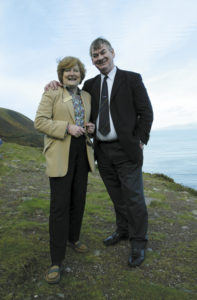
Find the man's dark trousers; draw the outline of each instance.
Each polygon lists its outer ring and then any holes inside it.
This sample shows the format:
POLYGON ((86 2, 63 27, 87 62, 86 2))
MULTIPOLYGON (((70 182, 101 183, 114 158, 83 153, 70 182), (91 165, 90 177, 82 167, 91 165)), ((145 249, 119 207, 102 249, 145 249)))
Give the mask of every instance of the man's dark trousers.
POLYGON ((142 170, 141 166, 129 160, 122 147, 119 141, 109 142, 104 142, 96 141, 95 146, 95 153, 98 164, 99 171, 109 194, 113 202, 116 216, 117 231, 121 234, 126 235, 128 234, 132 244, 132 248, 144 248, 146 244, 147 240, 148 216, 147 208, 145 202, 143 189, 142 170))

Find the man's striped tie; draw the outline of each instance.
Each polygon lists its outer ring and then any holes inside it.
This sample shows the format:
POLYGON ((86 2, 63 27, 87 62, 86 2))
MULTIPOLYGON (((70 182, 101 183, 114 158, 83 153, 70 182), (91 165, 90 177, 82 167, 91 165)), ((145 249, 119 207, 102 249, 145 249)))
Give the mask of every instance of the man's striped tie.
POLYGON ((101 95, 99 113, 99 131, 102 135, 106 136, 110 131, 109 111, 109 107, 108 92, 107 80, 108 76, 105 76, 102 84, 102 88, 101 95))

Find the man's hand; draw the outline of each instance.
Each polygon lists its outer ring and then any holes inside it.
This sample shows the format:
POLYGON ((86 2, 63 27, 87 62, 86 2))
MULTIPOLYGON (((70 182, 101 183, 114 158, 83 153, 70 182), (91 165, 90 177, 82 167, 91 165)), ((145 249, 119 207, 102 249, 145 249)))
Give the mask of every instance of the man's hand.
POLYGON ((59 82, 54 80, 49 83, 44 87, 44 91, 47 91, 51 89, 54 90, 58 88, 58 86, 62 87, 63 85, 59 82))
POLYGON ((140 147, 142 151, 144 148, 144 143, 140 141, 140 147))
POLYGON ((73 125, 69 124, 67 130, 69 134, 75 137, 78 137, 84 134, 85 133, 85 129, 79 126, 75 125, 73 125))
POLYGON ((95 129, 95 124, 94 124, 90 122, 85 124, 87 132, 90 134, 93 134, 95 129))

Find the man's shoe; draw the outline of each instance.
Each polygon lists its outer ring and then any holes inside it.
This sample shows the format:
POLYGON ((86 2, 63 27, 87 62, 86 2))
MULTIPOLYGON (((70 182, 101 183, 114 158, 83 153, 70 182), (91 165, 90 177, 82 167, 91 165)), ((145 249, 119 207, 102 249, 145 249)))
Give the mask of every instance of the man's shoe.
POLYGON ((132 251, 128 261, 128 265, 131 267, 135 267, 140 266, 143 261, 144 261, 145 257, 145 250, 143 249, 139 249, 136 248, 132 249, 132 251))
POLYGON ((117 243, 122 240, 127 239, 128 239, 128 235, 126 234, 121 234, 117 232, 114 232, 113 234, 106 238, 103 242, 105 246, 108 246, 113 245, 117 243))

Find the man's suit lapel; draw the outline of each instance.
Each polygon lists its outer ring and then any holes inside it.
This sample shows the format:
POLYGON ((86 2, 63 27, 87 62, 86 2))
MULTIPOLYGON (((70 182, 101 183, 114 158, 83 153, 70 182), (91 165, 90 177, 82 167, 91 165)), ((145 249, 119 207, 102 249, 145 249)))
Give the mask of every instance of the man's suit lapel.
POLYGON ((121 70, 120 71, 117 67, 117 71, 115 76, 113 85, 111 95, 111 101, 112 101, 116 94, 123 81, 123 78, 121 70))
POLYGON ((93 86, 92 87, 92 94, 91 92, 92 99, 94 102, 92 104, 92 108, 96 113, 98 115, 99 108, 100 94, 101 79, 101 75, 99 75, 94 82, 93 86))

